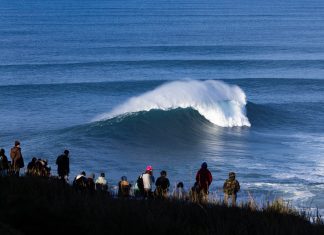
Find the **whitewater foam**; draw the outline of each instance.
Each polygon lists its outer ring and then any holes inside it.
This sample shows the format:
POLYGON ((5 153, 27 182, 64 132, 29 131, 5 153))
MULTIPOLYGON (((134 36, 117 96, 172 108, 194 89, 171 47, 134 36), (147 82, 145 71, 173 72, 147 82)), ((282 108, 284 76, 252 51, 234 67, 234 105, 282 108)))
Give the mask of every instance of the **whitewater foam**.
POLYGON ((196 110, 209 121, 214 124, 222 127, 245 126, 251 126, 251 125, 246 115, 246 96, 242 89, 235 85, 229 85, 223 82, 210 80, 205 81, 189 80, 187 81, 176 81, 164 84, 152 90, 135 97, 131 98, 122 104, 114 108, 114 109, 95 118, 94 121, 100 121, 110 119, 121 115, 125 115, 143 111, 149 111, 154 109, 165 110, 169 110, 179 108, 192 108, 196 110))

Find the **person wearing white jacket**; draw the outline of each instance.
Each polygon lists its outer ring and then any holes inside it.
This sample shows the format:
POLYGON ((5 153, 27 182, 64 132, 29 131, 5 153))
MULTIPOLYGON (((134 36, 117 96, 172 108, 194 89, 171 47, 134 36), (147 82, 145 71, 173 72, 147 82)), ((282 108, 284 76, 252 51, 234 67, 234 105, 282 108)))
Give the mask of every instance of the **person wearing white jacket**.
POLYGON ((147 166, 146 169, 145 173, 143 175, 144 194, 144 197, 151 198, 153 194, 152 193, 152 187, 155 181, 153 174, 153 170, 152 166, 147 166))

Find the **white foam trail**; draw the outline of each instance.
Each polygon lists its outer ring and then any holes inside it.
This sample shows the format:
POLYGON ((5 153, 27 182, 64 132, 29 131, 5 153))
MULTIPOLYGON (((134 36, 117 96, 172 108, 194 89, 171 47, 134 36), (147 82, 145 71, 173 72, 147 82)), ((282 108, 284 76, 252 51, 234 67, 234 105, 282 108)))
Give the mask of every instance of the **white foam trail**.
POLYGON ((252 126, 245 114, 246 97, 242 89, 234 85, 229 85, 223 82, 210 80, 204 81, 188 80, 190 81, 176 81, 164 84, 151 91, 147 92, 136 97, 131 98, 122 104, 116 107, 111 111, 98 116, 94 121, 110 119, 118 116, 141 111, 148 111, 154 109, 167 110, 179 108, 192 108, 196 110, 209 121, 221 127, 246 126, 252 126))

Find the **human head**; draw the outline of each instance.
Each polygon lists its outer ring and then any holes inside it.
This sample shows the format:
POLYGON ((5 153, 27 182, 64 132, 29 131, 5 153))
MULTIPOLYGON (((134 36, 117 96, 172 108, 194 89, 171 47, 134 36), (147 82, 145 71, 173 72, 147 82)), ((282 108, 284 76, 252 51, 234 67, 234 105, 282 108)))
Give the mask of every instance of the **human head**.
POLYGON ((83 172, 82 170, 81 175, 86 176, 86 174, 84 170, 83 172))
POLYGON ((235 178, 235 172, 229 172, 229 179, 234 180, 235 178))
POLYGON ((64 154, 68 156, 69 154, 69 150, 64 150, 64 154))
POLYGON ((122 176, 121 179, 123 181, 127 181, 127 177, 126 176, 122 176))
POLYGON ((32 162, 36 162, 37 160, 36 156, 35 158, 34 156, 32 159, 32 162))
POLYGON ((15 142, 15 147, 19 146, 20 144, 20 143, 17 139, 15 142))
POLYGON ((101 177, 105 177, 105 173, 101 173, 100 175, 101 177))
POLYGON ((166 176, 167 174, 168 173, 164 170, 163 169, 160 173, 161 176, 166 176))
POLYGON ((207 169, 207 163, 205 162, 203 162, 201 166, 201 168, 207 169))
POLYGON ((0 154, 2 155, 5 154, 5 151, 2 147, 0 150, 0 154))
POLYGON ((183 188, 184 186, 183 182, 180 182, 177 184, 177 188, 183 188))

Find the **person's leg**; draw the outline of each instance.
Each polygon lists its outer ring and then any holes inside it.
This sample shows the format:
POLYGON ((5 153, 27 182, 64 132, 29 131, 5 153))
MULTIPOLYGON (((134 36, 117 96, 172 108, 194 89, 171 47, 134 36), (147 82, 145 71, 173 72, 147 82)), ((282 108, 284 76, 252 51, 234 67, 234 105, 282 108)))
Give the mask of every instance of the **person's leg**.
POLYGON ((227 207, 228 205, 228 197, 229 197, 227 193, 224 193, 224 203, 227 207))
POLYGON ((232 206, 235 207, 236 206, 236 202, 237 196, 234 192, 232 195, 232 206))

